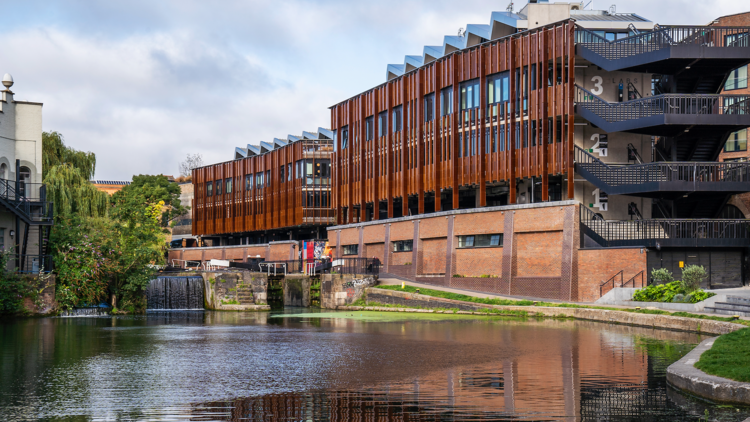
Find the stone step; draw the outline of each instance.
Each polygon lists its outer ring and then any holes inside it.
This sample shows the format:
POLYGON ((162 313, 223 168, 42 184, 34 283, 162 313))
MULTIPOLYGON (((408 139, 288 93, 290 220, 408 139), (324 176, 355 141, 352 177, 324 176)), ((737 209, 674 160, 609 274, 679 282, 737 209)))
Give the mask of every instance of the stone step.
POLYGON ((735 316, 750 317, 750 312, 739 311, 728 309, 717 308, 711 307, 705 307, 704 310, 718 314, 735 316))
POLYGON ((727 298, 727 302, 734 304, 750 306, 750 298, 748 297, 734 296, 729 296, 728 294, 727 298))
POLYGON ((714 307, 717 308, 721 309, 739 311, 750 312, 750 305, 743 305, 725 302, 716 302, 714 307))

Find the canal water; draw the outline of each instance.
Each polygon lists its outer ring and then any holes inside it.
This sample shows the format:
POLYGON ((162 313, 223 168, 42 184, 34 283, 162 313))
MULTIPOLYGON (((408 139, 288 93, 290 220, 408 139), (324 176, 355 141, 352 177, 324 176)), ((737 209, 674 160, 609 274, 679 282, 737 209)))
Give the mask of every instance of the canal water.
POLYGON ((750 416, 750 410, 710 405, 682 395, 666 386, 665 369, 701 341, 700 335, 582 321, 363 312, 306 312, 286 309, 286 313, 153 312, 141 317, 55 318, 0 321, 0 421, 341 421, 692 421, 707 420, 742 421, 750 416))

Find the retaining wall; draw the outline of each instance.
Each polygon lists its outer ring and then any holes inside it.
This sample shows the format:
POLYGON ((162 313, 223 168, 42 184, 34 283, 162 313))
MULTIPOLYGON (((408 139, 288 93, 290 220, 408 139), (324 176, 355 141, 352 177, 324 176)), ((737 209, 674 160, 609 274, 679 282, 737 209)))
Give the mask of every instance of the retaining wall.
MULTIPOLYGON (((746 326, 727 322, 681 317, 601 309, 528 306, 506 306, 475 304, 411 293, 374 288, 366 288, 367 302, 378 302, 391 305, 402 306, 401 311, 408 309, 419 311, 416 307, 421 307, 431 309, 439 308, 456 309, 463 311, 474 312, 488 309, 526 312, 530 316, 557 317, 568 317, 580 319, 613 323, 709 334, 724 334, 744 328, 746 326)), ((398 308, 380 308, 377 310, 394 311, 398 308)), ((349 306, 338 306, 337 309, 350 310, 349 306)))

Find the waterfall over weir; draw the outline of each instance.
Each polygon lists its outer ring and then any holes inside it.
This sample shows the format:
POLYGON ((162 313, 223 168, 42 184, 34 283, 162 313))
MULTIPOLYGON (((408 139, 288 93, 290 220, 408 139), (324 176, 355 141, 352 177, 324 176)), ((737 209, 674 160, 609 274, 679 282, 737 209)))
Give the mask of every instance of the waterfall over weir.
POLYGON ((204 309, 204 293, 203 278, 199 276, 159 276, 158 278, 151 281, 146 291, 147 301, 147 309, 154 310, 193 310, 204 309))

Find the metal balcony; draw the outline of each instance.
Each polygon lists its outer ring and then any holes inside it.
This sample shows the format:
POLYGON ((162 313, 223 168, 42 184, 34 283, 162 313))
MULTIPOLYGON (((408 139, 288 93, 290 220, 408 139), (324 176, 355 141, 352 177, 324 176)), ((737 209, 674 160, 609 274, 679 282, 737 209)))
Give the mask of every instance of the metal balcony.
POLYGON ((580 225, 581 231, 603 247, 639 246, 644 247, 743 247, 750 246, 750 222, 746 220, 714 219, 661 219, 618 221, 606 221, 589 209, 582 205, 580 209, 580 225))
POLYGON ((53 208, 51 202, 46 201, 46 187, 42 184, 19 182, 2 179, 0 179, 0 203, 26 223, 32 225, 52 225, 53 219, 53 208))
POLYGON ((685 192, 716 192, 737 193, 750 191, 750 163, 688 162, 659 162, 622 166, 612 166, 604 163, 576 145, 575 150, 575 164, 576 172, 600 189, 612 195, 632 195, 646 197, 663 197, 671 192, 680 195, 685 192))
POLYGON ((638 72, 673 75, 679 73, 684 77, 691 78, 713 74, 724 74, 748 62, 750 56, 749 27, 675 26, 657 26, 652 31, 637 33, 623 39, 610 41, 585 28, 576 27, 576 53, 582 58, 608 71, 623 70, 638 72))
POLYGON ((582 117, 598 127, 608 132, 627 132, 665 136, 675 136, 697 125, 708 125, 716 127, 717 131, 731 131, 750 126, 750 95, 673 94, 667 94, 647 97, 619 103, 609 103, 587 90, 576 85, 576 112, 582 117))

